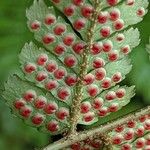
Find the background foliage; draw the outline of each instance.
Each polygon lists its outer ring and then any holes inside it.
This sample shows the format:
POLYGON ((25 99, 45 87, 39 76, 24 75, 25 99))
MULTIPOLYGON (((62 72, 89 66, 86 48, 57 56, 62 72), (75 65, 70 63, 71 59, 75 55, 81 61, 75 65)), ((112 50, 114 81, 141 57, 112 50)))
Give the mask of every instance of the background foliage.
MULTIPOLYGON (((25 12, 25 8, 31 5, 32 0, 21 1, 19 0, 8 1, 2 0, 0 3, 0 63, 0 89, 3 90, 3 82, 7 79, 8 75, 15 71, 19 67, 17 54, 19 53, 25 42, 33 39, 32 34, 28 30, 26 24, 25 12)), ((145 49, 145 45, 149 42, 150 28, 150 12, 149 12, 144 19, 144 21, 137 26, 141 32, 141 44, 132 52, 131 57, 132 57, 133 69, 124 82, 129 85, 136 85, 137 93, 136 97, 133 98, 131 103, 126 107, 118 113, 112 114, 111 119, 118 117, 118 116, 126 114, 132 111, 140 108, 146 105, 150 104, 150 64, 148 55, 145 49)), ((40 133, 36 129, 27 126, 21 121, 19 119, 12 116, 10 111, 6 105, 5 105, 4 101, 0 96, 0 149, 5 150, 9 150, 11 146, 11 150, 24 150, 28 149, 29 150, 35 147, 40 147, 46 144, 50 141, 50 137, 48 135, 40 133)), ((105 122, 111 117, 107 116, 105 122)), ((148 9, 150 10, 150 5, 148 9)))

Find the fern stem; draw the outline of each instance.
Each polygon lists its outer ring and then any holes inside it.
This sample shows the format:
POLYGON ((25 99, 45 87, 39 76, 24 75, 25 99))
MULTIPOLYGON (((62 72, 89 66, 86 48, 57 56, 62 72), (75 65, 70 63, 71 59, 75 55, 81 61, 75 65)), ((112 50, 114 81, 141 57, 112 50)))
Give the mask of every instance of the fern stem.
POLYGON ((114 121, 108 123, 104 125, 102 125, 94 129, 89 130, 81 132, 80 132, 76 135, 71 135, 60 140, 44 148, 43 150, 59 150, 64 148, 74 143, 84 140, 88 138, 91 138, 98 134, 103 134, 107 133, 116 127, 116 126, 124 124, 129 121, 132 120, 136 120, 140 117, 144 115, 149 115, 150 113, 150 106, 147 107, 139 111, 128 115, 124 117, 122 117, 114 121))

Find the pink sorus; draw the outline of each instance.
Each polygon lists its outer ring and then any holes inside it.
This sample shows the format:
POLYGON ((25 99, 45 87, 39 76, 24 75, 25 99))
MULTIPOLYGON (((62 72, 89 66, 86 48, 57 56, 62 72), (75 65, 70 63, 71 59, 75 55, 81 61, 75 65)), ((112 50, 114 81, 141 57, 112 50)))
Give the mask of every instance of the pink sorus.
POLYGON ((150 119, 148 119, 144 122, 144 126, 145 130, 150 130, 150 119))
POLYGON ((48 122, 46 128, 47 126, 47 130, 51 132, 55 132, 59 130, 59 122, 55 120, 52 120, 48 122))
POLYGON ((45 106, 47 102, 47 99, 43 96, 39 96, 35 99, 34 104, 35 108, 39 109, 43 109, 45 106))
POLYGON ((97 42, 99 43, 95 43, 92 45, 91 52, 94 56, 95 55, 99 54, 102 50, 103 47, 101 42, 97 42))
POLYGON ((90 144, 92 147, 97 149, 102 148, 103 144, 101 140, 97 139, 92 139, 94 140, 91 140, 90 144))
POLYGON ((131 120, 127 122, 127 127, 130 128, 134 128, 136 126, 136 122, 132 120, 131 120))
POLYGON ((70 6, 65 7, 63 11, 65 15, 69 17, 73 15, 75 11, 75 6, 74 5, 70 5, 70 6))
POLYGON ((60 99, 64 101, 65 100, 67 100, 71 93, 70 94, 70 89, 65 87, 63 87, 59 89, 57 93, 57 95, 60 99))
POLYGON ((94 109, 95 109, 99 110, 103 105, 104 104, 104 100, 102 98, 98 97, 93 100, 93 105, 94 109))
POLYGON ((92 121, 93 120, 95 116, 94 112, 89 112, 83 115, 83 121, 88 122, 92 121))
POLYGON ((23 99, 18 99, 14 101, 14 106, 16 109, 20 109, 27 104, 26 103, 23 99))
POLYGON ((120 10, 116 8, 112 10, 109 12, 109 19, 113 21, 115 21, 119 19, 120 17, 120 10))
POLYGON ((106 70, 103 68, 98 68, 100 69, 96 69, 95 74, 96 81, 97 80, 103 80, 105 78, 106 74, 106 70))
POLYGON ((95 76, 91 73, 87 74, 84 78, 84 83, 87 85, 92 84, 94 82, 95 78, 95 76))
POLYGON ((104 38, 106 38, 110 36, 111 32, 111 30, 109 26, 107 27, 106 25, 104 28, 103 26, 101 30, 100 31, 100 36, 104 38))
POLYGON ((66 30, 66 25, 62 24, 58 24, 54 27, 54 31, 55 35, 59 35, 59 36, 63 34, 66 30))
POLYGON ((56 19, 56 17, 55 16, 51 14, 47 14, 45 18, 45 20, 44 20, 46 25, 51 25, 55 23, 56 19))
POLYGON ((75 39, 74 34, 68 34, 66 35, 65 35, 63 39, 63 43, 67 46, 71 46, 73 43, 75 39))
POLYGON ((32 119, 32 123, 35 125, 41 125, 42 124, 44 120, 44 116, 40 114, 37 114, 33 116, 32 119))
POLYGON ((111 6, 115 6, 119 1, 120 0, 106 0, 109 5, 111 6))
POLYGON ((46 65, 44 64, 48 61, 48 57, 47 54, 42 54, 38 56, 37 60, 37 64, 41 66, 46 65))
POLYGON ((50 80, 45 83, 45 88, 50 91, 53 90, 58 87, 58 82, 55 80, 50 80))
POLYGON ((110 51, 108 54, 108 60, 112 62, 115 61, 117 61, 119 57, 119 52, 116 50, 112 50, 114 51, 110 51))
POLYGON ((69 110, 67 108, 63 107, 61 108, 59 108, 59 109, 56 113, 57 118, 61 120, 62 120, 66 119, 69 115, 69 110))
POLYGON ((126 92, 127 91, 123 88, 121 88, 116 91, 116 96, 119 98, 123 98, 125 96, 126 92))
POLYGON ((69 86, 74 86, 77 82, 77 77, 74 75, 68 75, 65 79, 65 83, 69 86))
POLYGON ((114 100, 116 97, 116 93, 114 91, 110 91, 105 95, 105 99, 108 100, 114 100))
POLYGON ((97 85, 93 84, 92 84, 87 87, 87 91, 89 95, 89 96, 94 97, 99 93, 99 87, 97 85))
POLYGON ((45 67, 48 72, 54 72, 57 68, 58 67, 56 62, 54 61, 51 61, 47 62, 47 63, 45 67))
POLYGON ((142 7, 137 10, 137 15, 141 17, 143 17, 144 14, 145 16, 145 9, 142 7))
POLYGON ((122 42, 125 38, 124 34, 120 34, 122 33, 118 34, 117 33, 116 39, 118 42, 122 42))
POLYGON ((71 0, 73 1, 73 5, 74 4, 77 6, 81 6, 83 4, 84 0, 71 0))
POLYGON ((109 52, 113 49, 113 45, 112 41, 108 40, 106 40, 103 44, 103 51, 105 52, 109 52))
POLYGON ((76 30, 80 30, 84 28, 86 24, 86 20, 84 18, 80 18, 76 20, 73 25, 76 30))
POLYGON ((31 63, 27 63, 24 67, 25 72, 31 74, 29 73, 33 73, 37 68, 37 66, 35 64, 31 63))
POLYGON ((111 106, 108 107, 108 111, 111 112, 117 112, 119 108, 119 104, 117 103, 113 103, 109 105, 111 106))
POLYGON ((136 140, 138 141, 135 142, 135 147, 138 148, 143 148, 145 145, 145 139, 144 138, 140 138, 136 140))
POLYGON ((90 102, 86 101, 84 102, 82 102, 81 105, 80 110, 81 108, 81 113, 86 113, 90 111, 91 107, 91 106, 90 102))
POLYGON ((29 106, 25 106, 21 108, 20 111, 20 115, 25 118, 31 117, 30 116, 32 112, 32 108, 29 106))
POLYGON ((121 150, 132 150, 132 148, 131 144, 124 144, 121 146, 121 150))
POLYGON ((117 145, 121 144, 123 140, 123 136, 120 134, 118 134, 114 136, 112 140, 112 143, 116 145, 117 145))
POLYGON ((93 61, 93 67, 96 68, 101 68, 105 66, 105 62, 102 58, 98 57, 96 57, 93 61))
POLYGON ((93 11, 93 7, 90 5, 84 5, 86 6, 82 6, 81 10, 81 14, 86 18, 88 18, 92 15, 93 11))
POLYGON ((74 52, 77 54, 82 54, 84 50, 85 46, 86 45, 82 42, 77 42, 79 43, 75 43, 72 48, 73 48, 74 52))
POLYGON ((47 34, 45 35, 44 35, 42 40, 44 44, 50 44, 54 42, 55 40, 55 36, 51 34, 47 34))
POLYGON ((46 104, 44 108, 45 113, 48 114, 52 114, 56 112, 58 108, 58 105, 54 102, 50 102, 46 104))
POLYGON ((56 71, 55 69, 54 76, 56 79, 61 79, 65 77, 66 76, 66 72, 65 68, 58 68, 56 71))
POLYGON ((102 88, 107 89, 111 87, 112 81, 111 79, 107 77, 107 78, 104 79, 101 84, 102 88))
POLYGON ((122 125, 118 125, 115 129, 116 132, 121 132, 126 128, 122 125))
POLYGON ((127 5, 132 6, 135 2, 135 0, 127 0, 126 3, 127 5))
POLYGON ((106 11, 102 12, 101 11, 99 15, 98 16, 98 23, 103 24, 105 24, 107 22, 108 18, 108 12, 106 11))
POLYGON ((112 81, 117 83, 121 81, 122 79, 122 74, 120 72, 116 72, 112 77, 112 81))
POLYGON ((98 110, 98 116, 103 117, 107 115, 108 111, 108 107, 103 106, 103 107, 98 110))
POLYGON ((65 51, 66 49, 64 45, 63 44, 59 44, 55 46, 54 49, 54 53, 58 55, 62 55, 65 51))
POLYGON ((64 64, 68 67, 73 67, 77 64, 77 60, 75 56, 73 55, 69 55, 65 57, 64 60, 64 64))
POLYGON ((40 82, 44 81, 48 76, 48 75, 45 71, 41 71, 37 73, 36 78, 37 81, 40 82))
POLYGON ((34 21, 30 24, 30 26, 32 30, 38 30, 40 28, 41 24, 39 21, 36 20, 34 21))
POLYGON ((122 19, 118 19, 120 20, 115 21, 113 25, 115 30, 120 30, 124 28, 124 24, 125 25, 123 20, 122 19))
POLYGON ((127 46, 123 46, 121 49, 121 51, 123 54, 127 54, 132 51, 131 50, 131 49, 129 45, 125 45, 127 46))
POLYGON ((28 90, 24 93, 23 94, 23 99, 24 97, 25 101, 30 102, 34 100, 35 100, 36 96, 37 96, 35 91, 33 90, 28 90))
POLYGON ((127 130, 124 134, 124 139, 126 140, 130 140, 134 138, 134 130, 132 129, 127 130))
POLYGON ((135 131, 135 135, 138 137, 140 137, 144 135, 145 131, 145 130, 143 126, 138 126, 135 131))

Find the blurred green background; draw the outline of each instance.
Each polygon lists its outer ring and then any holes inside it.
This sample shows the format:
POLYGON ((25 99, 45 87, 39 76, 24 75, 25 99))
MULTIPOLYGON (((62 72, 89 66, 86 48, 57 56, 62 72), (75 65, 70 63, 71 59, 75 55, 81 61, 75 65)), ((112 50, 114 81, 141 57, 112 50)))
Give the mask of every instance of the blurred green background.
MULTIPOLYGON (((17 56, 19 52, 23 46, 25 42, 33 40, 33 36, 28 30, 26 24, 25 12, 25 8, 31 5, 32 0, 12 0, 14 1, 8 0, 1 0, 0 3, 0 89, 2 89, 4 81, 6 80, 8 75, 12 73, 19 65, 17 56)), ((150 11, 145 17, 143 22, 137 25, 137 26, 141 32, 141 44, 135 49, 133 51, 131 55, 133 65, 133 69, 124 82, 129 85, 136 85, 137 95, 133 98, 131 103, 126 107, 118 113, 114 114, 111 118, 114 118, 140 108, 146 105, 150 104, 150 63, 148 55, 145 49, 145 45, 149 42, 150 28, 150 11)), ((35 129, 31 127, 25 125, 17 118, 13 117, 8 108, 4 103, 4 101, 0 96, 0 150, 31 150, 36 147, 40 147, 46 145, 50 141, 50 137, 46 134, 42 134, 35 129)))

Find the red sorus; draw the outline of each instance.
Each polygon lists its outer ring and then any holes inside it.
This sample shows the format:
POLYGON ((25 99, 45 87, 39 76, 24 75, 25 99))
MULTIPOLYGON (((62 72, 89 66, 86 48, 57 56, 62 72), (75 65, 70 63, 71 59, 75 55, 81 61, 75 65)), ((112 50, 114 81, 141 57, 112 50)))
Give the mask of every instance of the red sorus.
POLYGON ((145 131, 144 127, 142 126, 138 126, 136 130, 135 131, 136 136, 140 137, 144 135, 145 131))
POLYGON ((25 72, 28 73, 33 73, 36 69, 37 68, 35 64, 31 63, 29 63, 25 65, 24 68, 25 72))
POLYGON ((99 15, 98 16, 98 22, 101 24, 105 24, 107 22, 108 18, 108 12, 106 11, 102 12, 101 11, 99 15))
POLYGON ((144 115, 140 117, 139 120, 140 122, 144 122, 147 118, 147 115, 144 115))
POLYGON ((100 69, 96 69, 95 74, 96 81, 97 80, 103 80, 105 78, 106 74, 106 70, 103 68, 98 68, 100 69))
POLYGON ((93 101, 93 105, 94 109, 99 109, 103 106, 104 100, 103 99, 99 97, 100 98, 95 98, 93 101))
POLYGON ((110 105, 108 109, 109 112, 114 112, 118 111, 119 107, 119 104, 117 103, 114 103, 110 104, 110 105))
POLYGON ((110 20, 115 21, 119 19, 120 17, 120 10, 116 8, 112 10, 111 10, 109 14, 109 16, 110 20))
POLYGON ((97 42, 99 43, 95 43, 92 45, 91 52, 94 56, 95 55, 99 54, 102 50, 103 47, 101 42, 97 42))
POLYGON ((144 138, 140 138, 136 140, 138 141, 135 142, 135 147, 138 148, 143 148, 145 145, 145 139, 144 138))
POLYGON ((93 61, 93 67, 96 68, 101 68, 105 66, 105 62, 102 58, 96 57, 93 61))
POLYGON ((89 122, 93 120, 95 116, 94 112, 89 112, 83 115, 83 119, 85 122, 89 122))
POLYGON ((90 5, 86 5, 82 7, 81 10, 82 15, 86 18, 88 18, 92 15, 93 11, 93 7, 90 5))
POLYGON ((79 143, 75 143, 71 145, 71 149, 74 150, 79 150, 81 148, 81 144, 79 143))
POLYGON ((65 15, 70 17, 71 16, 74 14, 75 10, 75 6, 73 5, 65 7, 63 11, 65 15))
POLYGON ((137 15, 141 17, 143 17, 145 14, 145 9, 142 7, 137 10, 137 15))
POLYGON ((45 106, 47 102, 47 99, 43 96, 38 96, 34 102, 34 104, 35 108, 39 109, 43 109, 45 106))
POLYGON ((56 3, 60 3, 62 1, 60 0, 52 0, 52 2, 56 3))
POLYGON ((128 45, 127 45, 123 47, 122 46, 121 51, 122 53, 127 54, 130 52, 131 52, 130 46, 128 45))
POLYGON ((97 149, 102 147, 103 145, 101 140, 97 139, 93 139, 93 141, 92 139, 90 144, 92 147, 97 149))
POLYGON ((104 42, 103 45, 103 51, 106 52, 110 52, 111 51, 113 47, 113 43, 109 40, 108 40, 104 42))
POLYGON ((115 30, 120 30, 124 28, 124 21, 122 19, 118 19, 120 20, 115 21, 113 25, 115 30))
POLYGON ((130 6, 134 4, 135 2, 135 0, 127 0, 126 3, 126 4, 130 6))
POLYGON ((57 69, 54 73, 54 77, 57 79, 61 79, 64 78, 65 74, 66 76, 66 72, 65 68, 62 67, 62 68, 57 69))
POLYGON ((46 65, 46 70, 49 72, 54 72, 57 68, 58 67, 56 62, 54 61, 49 61, 46 65))
POLYGON ((55 113, 58 108, 58 105, 54 102, 50 102, 47 104, 46 105, 44 108, 45 113, 47 114, 51 114, 55 113))
POLYGON ((68 118, 69 114, 69 110, 67 108, 63 107, 61 108, 57 111, 56 115, 58 119, 62 120, 66 119, 67 116, 68 118))
POLYGON ((116 96, 119 98, 123 98, 125 96, 126 92, 127 91, 123 88, 121 88, 116 91, 116 96))
POLYGON ((41 125, 42 124, 44 120, 44 116, 40 114, 37 114, 33 116, 32 119, 32 123, 36 125, 41 125))
POLYGON ((62 100, 67 100, 71 93, 70 92, 69 88, 68 88, 62 87, 64 88, 60 88, 58 91, 57 96, 62 100))
POLYGON ((51 90, 56 89, 54 88, 58 87, 58 82, 55 80, 49 80, 47 83, 46 81, 45 88, 50 91, 51 90))
POLYGON ((20 111, 20 115, 25 118, 27 118, 31 115, 32 109, 32 108, 28 106, 25 106, 21 108, 20 111))
POLYGON ((103 27, 100 31, 100 35, 104 38, 106 38, 110 36, 111 32, 111 31, 110 27, 103 27))
POLYGON ((111 6, 113 6, 117 4, 119 0, 107 0, 107 3, 111 6))
POLYGON ((116 50, 112 50, 114 51, 110 51, 108 54, 108 57, 109 61, 113 62, 114 61, 118 60, 119 56, 119 52, 116 50))
POLYGON ((14 107, 17 109, 21 109, 24 105, 25 107, 26 102, 22 99, 18 99, 20 100, 15 100, 14 103, 14 107))
POLYGON ((127 130, 124 134, 124 139, 126 140, 130 140, 134 138, 134 130, 132 129, 127 130))
POLYGON ((117 83, 121 81, 122 79, 122 74, 120 72, 116 72, 112 77, 112 81, 117 83))
POLYGON ((146 145, 150 145, 150 135, 147 135, 146 138, 146 145))
POLYGON ((111 83, 112 83, 111 79, 107 77, 107 78, 104 79, 101 84, 102 88, 107 89, 111 87, 111 83))
POLYGON ((116 127, 115 130, 117 132, 121 132, 125 129, 123 125, 120 125, 116 127))
POLYGON ((106 94, 105 99, 108 100, 114 100, 116 97, 116 93, 114 91, 110 91, 106 94))
POLYGON ((66 25, 62 24, 57 24, 54 28, 54 33, 57 35, 62 35, 66 30, 66 25))
POLYGON ((123 136, 120 134, 116 134, 118 135, 113 136, 112 141, 113 144, 117 145, 121 144, 123 140, 123 136))
POLYGON ((116 39, 118 42, 122 42, 125 38, 126 37, 122 34, 118 34, 116 37, 116 39))
POLYGON ((82 42, 77 42, 79 43, 75 43, 72 48, 73 48, 74 52, 77 54, 82 54, 84 50, 85 46, 86 45, 82 42))
POLYGON ((129 144, 124 144, 121 146, 121 150, 132 150, 132 146, 129 144))
POLYGON ((38 72, 36 76, 36 80, 40 82, 44 81, 48 76, 49 75, 45 72, 43 71, 39 71, 41 72, 38 72))
POLYGON ((78 6, 82 5, 84 1, 85 0, 71 0, 74 2, 72 3, 78 6))
POLYGON ((77 60, 75 56, 73 55, 69 55, 65 57, 64 60, 64 64, 68 67, 73 67, 77 64, 77 60))
POLYGON ((108 108, 104 106, 105 107, 100 108, 98 111, 98 116, 102 117, 106 116, 108 112, 108 108))
POLYGON ((83 18, 79 18, 81 19, 77 19, 73 24, 73 25, 76 30, 80 30, 84 28, 86 24, 86 20, 83 18))
POLYGON ((81 108, 81 113, 86 113, 90 111, 91 107, 91 105, 89 101, 84 101, 86 102, 82 102, 81 105, 80 110, 81 108))
POLYGON ((90 84, 87 88, 87 91, 89 95, 89 96, 94 97, 99 93, 99 89, 97 85, 93 84, 91 86, 90 84))
POLYGON ((44 64, 48 61, 48 57, 47 54, 42 54, 38 56, 37 60, 37 64, 41 66, 46 65, 44 64))
POLYGON ((50 34, 47 34, 43 36, 43 40, 42 38, 44 44, 50 44, 54 42, 55 40, 55 39, 54 35, 50 34))
POLYGON ((71 46, 73 43, 75 39, 74 34, 70 34, 66 35, 63 39, 63 43, 68 46, 71 46))
POLYGON ((95 78, 96 77, 92 74, 91 73, 87 74, 84 78, 84 83, 87 85, 92 84, 94 82, 95 78))
POLYGON ((65 83, 69 86, 73 86, 77 83, 77 79, 76 75, 68 75, 65 79, 65 83))
POLYGON ((45 20, 44 20, 46 25, 50 25, 54 23, 55 23, 56 19, 57 18, 53 15, 51 14, 47 14, 49 15, 46 15, 45 20))
POLYGON ((144 127, 146 130, 150 130, 150 119, 147 119, 144 123, 144 127))
POLYGON ((33 101, 36 97, 36 92, 33 90, 29 90, 27 91, 23 94, 23 98, 28 102, 29 102, 33 101))
POLYGON ((131 120, 127 122, 127 127, 130 128, 134 128, 136 126, 136 122, 133 120, 131 120))
POLYGON ((32 30, 36 30, 40 28, 41 24, 39 21, 36 20, 34 21, 30 24, 30 26, 32 30))
POLYGON ((61 44, 57 45, 54 49, 54 52, 58 55, 62 55, 65 51, 66 48, 65 47, 63 44, 61 44))
POLYGON ((54 132, 58 131, 59 127, 59 125, 58 121, 54 120, 50 120, 52 121, 48 122, 47 126, 46 126, 48 131, 53 132, 54 132))

